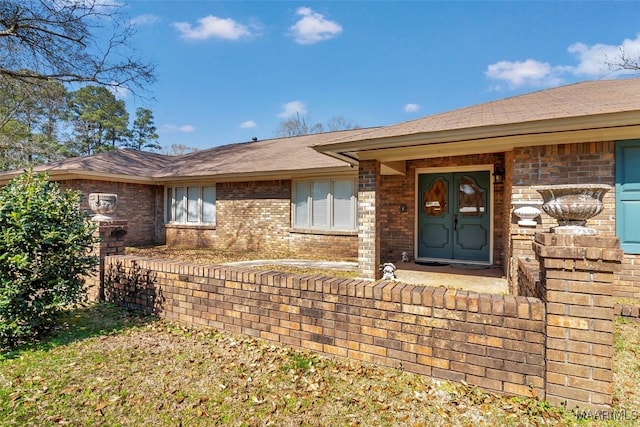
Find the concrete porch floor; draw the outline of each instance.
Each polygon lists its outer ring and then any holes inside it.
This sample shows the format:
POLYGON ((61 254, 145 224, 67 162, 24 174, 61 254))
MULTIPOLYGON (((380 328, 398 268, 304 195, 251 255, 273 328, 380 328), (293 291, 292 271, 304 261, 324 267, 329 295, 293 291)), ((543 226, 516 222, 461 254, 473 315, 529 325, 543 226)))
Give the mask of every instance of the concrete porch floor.
POLYGON ((491 266, 464 264, 458 264, 424 265, 411 262, 399 262, 395 264, 397 269, 395 273, 398 280, 404 283, 436 287, 443 286, 447 288, 458 289, 477 292, 499 294, 505 294, 509 293, 507 280, 504 276, 503 268, 499 266, 491 266))
MULTIPOLYGON (((444 286, 448 288, 495 294, 508 294, 508 283, 504 275, 502 267, 464 264, 463 265, 447 264, 434 266, 417 264, 412 262, 395 262, 397 279, 403 283, 436 287, 444 286)), ((230 265, 249 267, 263 265, 285 265, 297 267, 357 271, 357 262, 344 262, 309 260, 287 259, 269 260, 255 260, 226 263, 230 265)))

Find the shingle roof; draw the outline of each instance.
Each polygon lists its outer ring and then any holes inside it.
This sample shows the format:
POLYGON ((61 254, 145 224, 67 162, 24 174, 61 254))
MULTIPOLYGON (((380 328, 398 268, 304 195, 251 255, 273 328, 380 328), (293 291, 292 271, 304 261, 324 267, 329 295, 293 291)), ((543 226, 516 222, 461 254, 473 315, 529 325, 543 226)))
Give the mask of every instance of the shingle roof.
POLYGON ((557 119, 562 119, 631 111, 640 111, 640 78, 630 79, 588 81, 526 94, 498 100, 429 116, 414 120, 374 129, 368 129, 356 134, 346 136, 337 141, 326 141, 319 145, 386 138, 426 133, 458 130, 557 119))
MULTIPOLYGON (((310 146, 325 141, 329 141, 363 131, 359 129, 285 138, 281 138, 225 145, 177 156, 170 156, 148 152, 126 149, 122 149, 86 157, 76 157, 34 167, 35 171, 46 171, 53 175, 76 175, 110 177, 117 177, 121 179, 150 180, 155 181, 194 177, 203 177, 255 175, 272 175, 276 174, 292 176, 315 170, 350 170, 349 165, 344 162, 317 152, 310 146)), ((0 181, 7 180, 21 171, 0 172, 0 181)))
POLYGON ((319 153, 310 146, 361 133, 363 129, 351 130, 284 138, 266 140, 226 145, 216 147, 183 155, 172 160, 171 164, 154 173, 155 178, 214 176, 219 175, 287 172, 291 173, 313 169, 336 168, 348 168, 348 165, 344 162, 319 153))
POLYGON ((117 151, 106 152, 86 157, 76 157, 46 164, 34 167, 34 171, 65 171, 70 173, 77 172, 86 172, 104 175, 119 175, 143 177, 149 177, 162 168, 172 163, 172 157, 156 153, 127 149, 115 150, 117 151))
MULTIPOLYGON (((493 137, 493 128, 530 123, 542 123, 541 133, 547 130, 548 121, 591 117, 627 112, 640 126, 640 79, 589 81, 512 97, 430 116, 415 120, 384 127, 360 129, 225 145, 178 156, 170 156, 132 150, 119 150, 88 157, 73 158, 37 167, 36 170, 60 173, 128 177, 132 179, 165 180, 184 178, 246 176, 272 175, 291 176, 315 170, 338 170, 349 167, 345 162, 318 152, 337 153, 349 153, 355 150, 368 149, 367 142, 378 142, 378 148, 383 148, 395 139, 402 146, 401 138, 416 135, 421 139, 415 144, 425 144, 424 135, 435 135, 434 142, 440 138, 439 134, 461 130, 485 137, 493 137)), ((0 173, 0 180, 16 173, 15 171, 0 173)))

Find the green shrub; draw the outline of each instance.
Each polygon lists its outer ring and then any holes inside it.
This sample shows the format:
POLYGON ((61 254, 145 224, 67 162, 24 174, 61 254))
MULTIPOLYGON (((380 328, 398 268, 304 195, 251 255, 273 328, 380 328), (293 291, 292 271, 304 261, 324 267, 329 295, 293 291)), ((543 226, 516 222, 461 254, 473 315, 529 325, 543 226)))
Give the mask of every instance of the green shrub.
POLYGON ((95 226, 78 207, 82 195, 76 191, 61 191, 58 185, 49 181, 46 175, 27 171, 12 181, 0 191, 0 347, 12 347, 29 338, 35 337, 52 324, 56 314, 66 307, 79 303, 86 299, 83 276, 93 270, 98 262, 98 258, 90 253, 91 247, 95 240, 93 233, 95 226))

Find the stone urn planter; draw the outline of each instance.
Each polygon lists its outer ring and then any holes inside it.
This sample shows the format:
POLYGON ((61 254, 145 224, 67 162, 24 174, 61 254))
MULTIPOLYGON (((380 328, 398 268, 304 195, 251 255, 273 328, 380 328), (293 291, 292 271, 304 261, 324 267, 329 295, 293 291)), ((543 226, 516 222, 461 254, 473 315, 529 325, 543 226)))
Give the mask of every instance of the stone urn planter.
POLYGON ((600 213, 603 209, 603 196, 613 187, 603 184, 568 184, 566 185, 552 185, 535 187, 536 191, 542 195, 544 201, 542 208, 547 214, 558 221, 559 226, 552 229, 553 233, 564 234, 593 235, 597 234, 596 230, 586 227, 586 221, 600 213))
POLYGON ((536 227, 538 224, 535 218, 540 217, 541 211, 539 207, 541 204, 537 206, 533 206, 534 202, 529 201, 527 202, 514 202, 514 208, 513 213, 518 219, 518 225, 528 227, 536 227))
POLYGON ((90 193, 88 201, 90 209, 96 214, 91 218, 95 221, 111 220, 113 218, 109 216, 115 212, 117 205, 118 198, 117 194, 109 193, 90 193))

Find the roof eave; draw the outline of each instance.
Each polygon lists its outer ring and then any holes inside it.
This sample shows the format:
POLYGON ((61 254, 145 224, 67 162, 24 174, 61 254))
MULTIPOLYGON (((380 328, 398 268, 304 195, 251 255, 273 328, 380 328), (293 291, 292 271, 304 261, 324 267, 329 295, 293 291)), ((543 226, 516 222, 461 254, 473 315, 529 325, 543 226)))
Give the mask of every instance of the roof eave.
POLYGON ((378 160, 383 162, 452 156, 472 155, 503 152, 510 151, 519 147, 523 147, 590 142, 612 141, 624 139, 640 138, 640 125, 611 128, 604 128, 526 135, 516 135, 441 143, 374 150, 361 151, 357 153, 359 160, 378 160))
POLYGON ((240 173, 213 174, 205 175, 173 176, 154 177, 161 183, 196 182, 208 181, 217 182, 234 182, 265 181, 303 179, 307 177, 346 175, 357 174, 357 170, 350 165, 343 166, 316 168, 311 168, 303 170, 296 170, 264 171, 240 173))
MULTIPOLYGON (((52 181, 56 181, 80 179, 128 183, 138 184, 157 185, 159 181, 150 177, 108 173, 89 171, 61 170, 57 170, 44 170, 36 171, 36 173, 46 173, 52 181)), ((25 172, 21 171, 16 171, 1 175, 0 178, 0 185, 5 185, 10 181, 25 172)))
MULTIPOLYGON (((424 132, 340 143, 336 143, 315 147, 318 151, 336 158, 346 158, 362 160, 372 157, 363 153, 386 152, 393 149, 406 150, 412 147, 419 147, 423 150, 430 145, 437 145, 436 151, 442 151, 447 147, 451 144, 469 143, 471 141, 478 141, 486 146, 487 142, 499 140, 516 142, 525 139, 532 139, 537 135, 558 134, 581 131, 597 132, 604 129, 627 128, 640 125, 640 110, 614 113, 542 120, 496 125, 472 127, 429 132, 424 132)), ((509 142, 500 151, 509 146, 509 142)), ((450 155, 448 148, 446 155, 450 155)))

